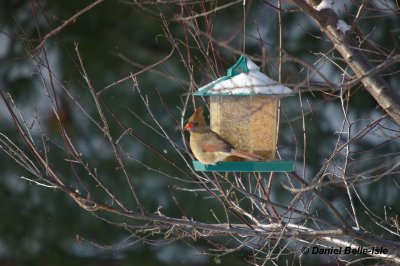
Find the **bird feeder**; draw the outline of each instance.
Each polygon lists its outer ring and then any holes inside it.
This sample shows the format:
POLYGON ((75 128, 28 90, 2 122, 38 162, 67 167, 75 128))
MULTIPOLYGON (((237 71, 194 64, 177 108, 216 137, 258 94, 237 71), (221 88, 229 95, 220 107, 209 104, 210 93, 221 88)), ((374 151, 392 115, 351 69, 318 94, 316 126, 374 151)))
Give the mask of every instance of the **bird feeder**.
POLYGON ((234 161, 220 162, 215 165, 204 165, 197 161, 193 162, 196 171, 218 171, 251 172, 255 171, 260 172, 282 172, 293 171, 294 162, 276 161, 276 157, 278 114, 278 106, 280 98, 286 96, 293 95, 293 91, 273 80, 261 72, 259 67, 253 62, 245 56, 241 56, 237 62, 227 70, 227 75, 220 78, 198 89, 198 91, 193 95, 210 97, 210 125, 211 129, 231 143, 236 149, 253 153, 263 157, 265 161, 256 162, 242 161, 234 161))

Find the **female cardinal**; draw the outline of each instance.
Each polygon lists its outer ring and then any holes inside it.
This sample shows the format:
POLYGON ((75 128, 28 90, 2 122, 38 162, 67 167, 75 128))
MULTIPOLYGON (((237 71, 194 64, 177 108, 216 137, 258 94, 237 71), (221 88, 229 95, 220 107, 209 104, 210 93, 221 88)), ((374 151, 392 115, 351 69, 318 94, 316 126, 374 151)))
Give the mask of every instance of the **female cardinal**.
POLYGON ((189 119, 188 123, 185 125, 185 129, 190 132, 190 146, 192 151, 194 155, 201 163, 214 165, 218 162, 223 160, 230 156, 234 156, 243 158, 252 161, 259 161, 263 159, 263 158, 254 154, 249 153, 237 150, 226 140, 210 129, 205 120, 203 116, 203 108, 199 107, 189 119))

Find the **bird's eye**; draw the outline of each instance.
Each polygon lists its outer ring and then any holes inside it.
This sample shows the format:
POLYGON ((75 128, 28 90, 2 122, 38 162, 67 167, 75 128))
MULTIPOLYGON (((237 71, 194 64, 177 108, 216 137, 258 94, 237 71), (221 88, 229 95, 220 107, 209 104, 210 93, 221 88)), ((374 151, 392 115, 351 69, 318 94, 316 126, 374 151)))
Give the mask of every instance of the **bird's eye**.
POLYGON ((198 126, 198 122, 195 122, 194 125, 197 126, 198 126))

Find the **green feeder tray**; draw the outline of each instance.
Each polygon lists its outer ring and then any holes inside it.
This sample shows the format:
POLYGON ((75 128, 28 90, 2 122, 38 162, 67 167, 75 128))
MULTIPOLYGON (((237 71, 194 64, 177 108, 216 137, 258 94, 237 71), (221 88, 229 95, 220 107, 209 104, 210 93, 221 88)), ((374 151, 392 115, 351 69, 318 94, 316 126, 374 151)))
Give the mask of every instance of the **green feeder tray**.
POLYGON ((294 161, 264 161, 254 162, 250 161, 228 162, 220 162, 214 165, 205 165, 200 162, 195 160, 193 163, 194 169, 197 171, 201 171, 208 172, 206 171, 227 172, 292 172, 294 168, 294 161))

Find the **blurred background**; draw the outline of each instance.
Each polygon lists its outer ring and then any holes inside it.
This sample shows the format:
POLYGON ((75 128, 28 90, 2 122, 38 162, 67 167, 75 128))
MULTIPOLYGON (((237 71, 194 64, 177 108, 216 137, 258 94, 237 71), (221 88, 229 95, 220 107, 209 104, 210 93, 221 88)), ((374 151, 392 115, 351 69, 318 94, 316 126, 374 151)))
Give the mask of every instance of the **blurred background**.
MULTIPOLYGON (((187 169, 187 165, 167 140, 159 135, 154 117, 188 159, 180 127, 181 115, 188 93, 224 74, 240 55, 243 43, 243 13, 241 1, 205 1, 201 4, 187 0, 183 8, 178 1, 104 1, 77 18, 44 44, 45 50, 33 51, 43 37, 93 1, 32 1, 10 0, 0 2, 0 89, 12 96, 33 136, 42 149, 47 149, 49 162, 72 188, 90 187, 90 191, 98 191, 94 198, 110 201, 96 185, 87 181, 88 175, 83 167, 71 167, 53 110, 56 104, 64 127, 79 151, 109 187, 131 207, 134 203, 111 147, 104 139, 94 101, 80 67, 76 46, 88 75, 97 92, 113 84, 101 93, 101 101, 109 110, 107 118, 119 117, 109 125, 113 135, 125 147, 127 167, 143 204, 149 212, 161 211, 173 217, 182 217, 182 210, 176 206, 172 194, 191 217, 205 222, 214 220, 211 209, 220 214, 224 211, 217 203, 196 193, 177 189, 181 187, 196 188, 196 184, 188 184, 170 177, 183 178, 180 169, 187 169), (176 18, 192 16, 224 4, 228 7, 190 21, 205 33, 199 38, 207 49, 201 50, 188 33, 192 25, 176 18), (119 122, 131 128, 137 139, 126 139, 119 122), (137 85, 128 77, 164 59, 164 61, 136 76, 137 85), (168 157, 178 168, 160 157, 156 151, 168 157), (155 151, 143 144, 139 140, 151 145, 155 151)), ((2 152, 0 159, 0 265, 245 265, 253 251, 248 249, 222 256, 206 252, 207 240, 172 241, 157 237, 140 240, 111 222, 83 210, 61 191, 38 186, 19 177, 31 178, 28 172, 2 152)), ((344 116, 337 88, 327 87, 326 80, 337 85, 348 78, 343 72, 346 66, 332 50, 332 46, 310 18, 291 4, 283 3, 283 48, 286 54, 301 61, 287 60, 283 66, 282 82, 303 95, 283 100, 280 151, 283 157, 297 162, 296 169, 308 179, 314 176, 336 147, 340 130, 344 116), (304 144, 302 131, 305 126, 309 142, 304 144), (320 70, 318 74, 308 65, 320 70)), ((255 58, 267 74, 278 80, 279 31, 276 1, 255 1, 246 1, 246 53, 255 58)), ((389 119, 385 119, 380 130, 370 131, 352 143, 354 163, 349 165, 349 175, 373 177, 383 172, 397 158, 399 147, 398 135, 389 119)), ((391 1, 378 1, 382 6, 369 7, 361 20, 360 27, 372 42, 386 51, 398 51, 400 18, 394 14, 397 7, 391 1)), ((353 123, 350 130, 355 133, 383 115, 372 98, 358 83, 349 90, 349 118, 353 123)), ((397 212, 400 203, 397 191, 386 175, 384 180, 365 187, 360 190, 361 195, 369 195, 365 203, 379 215, 383 213, 381 206, 386 205, 388 214, 397 212)), ((0 131, 19 144, 14 124, 4 104, 0 104, 0 131)), ((351 22, 358 7, 356 1, 335 1, 335 9, 345 21, 351 22)), ((343 187, 333 187, 325 191, 326 196, 337 203, 345 192, 343 187)), ((277 185, 271 197, 286 204, 290 199, 284 188, 277 185)), ((384 78, 394 87, 398 87, 399 81, 393 66, 384 78)), ((192 112, 194 99, 190 97, 186 117, 192 112)), ((385 58, 370 55, 377 63, 385 58)), ((343 170, 332 165, 332 174, 343 170)), ((197 104, 204 104, 205 99, 197 99, 197 104)))

